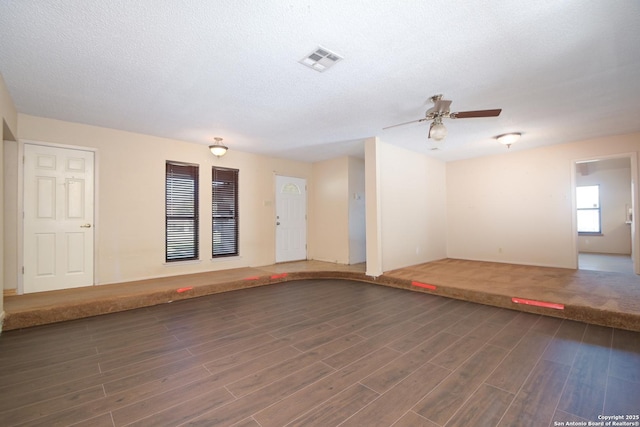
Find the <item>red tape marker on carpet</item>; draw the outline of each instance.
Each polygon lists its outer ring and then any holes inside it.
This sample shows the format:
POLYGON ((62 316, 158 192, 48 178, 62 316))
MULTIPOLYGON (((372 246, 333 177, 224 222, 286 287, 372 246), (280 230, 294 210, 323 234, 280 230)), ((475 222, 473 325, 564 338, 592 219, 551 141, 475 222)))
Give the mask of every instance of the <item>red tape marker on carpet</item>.
POLYGON ((245 280, 258 280, 259 278, 259 276, 251 276, 244 279, 245 280))
POLYGON ((176 290, 178 293, 182 293, 193 289, 193 287, 182 287, 184 288, 180 288, 176 290))
POLYGON ((272 279, 284 278, 287 277, 288 273, 283 273, 279 274, 275 274, 271 276, 271 280, 272 279))
POLYGON ((546 302, 539 301, 519 298, 513 297, 512 302, 517 304, 521 304, 537 306, 559 310, 563 310, 565 306, 562 304, 546 302))
POLYGON ((437 288, 435 285, 427 284, 415 281, 412 281, 412 285, 418 287, 425 288, 431 290, 436 290, 437 288))

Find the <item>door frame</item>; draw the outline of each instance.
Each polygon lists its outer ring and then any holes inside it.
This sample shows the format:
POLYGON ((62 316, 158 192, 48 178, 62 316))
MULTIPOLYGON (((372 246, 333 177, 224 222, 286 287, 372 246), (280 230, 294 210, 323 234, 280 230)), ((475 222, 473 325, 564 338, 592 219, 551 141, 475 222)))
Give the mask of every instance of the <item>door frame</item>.
POLYGON ((600 156, 594 156, 583 158, 575 159, 571 161, 571 200, 572 230, 573 239, 572 239, 575 268, 579 270, 579 262, 577 222, 576 213, 577 209, 576 200, 576 191, 577 181, 576 177, 579 163, 586 162, 624 158, 629 158, 631 169, 630 175, 632 196, 631 199, 632 216, 631 233, 631 257, 633 265, 633 270, 636 275, 640 275, 640 222, 637 215, 640 208, 640 197, 638 193, 640 189, 638 182, 638 166, 637 153, 633 152, 629 152, 600 156))
POLYGON ((292 178, 304 180, 305 184, 305 214, 306 218, 305 225, 305 259, 308 259, 309 252, 308 248, 309 238, 309 220, 308 222, 309 206, 308 181, 308 177, 295 176, 274 172, 273 177, 274 200, 273 207, 273 222, 274 226, 273 230, 274 242, 274 263, 285 262, 290 262, 288 261, 278 261, 278 243, 277 230, 278 200, 278 177, 292 178))
POLYGON ((25 233, 24 224, 24 173, 25 145, 37 145, 55 148, 92 152, 94 156, 94 167, 93 171, 94 179, 93 197, 94 211, 93 228, 94 232, 93 247, 93 281, 92 285, 99 283, 98 278, 98 269, 97 262, 99 233, 98 206, 99 173, 98 149, 94 147, 90 147, 66 144, 54 143, 34 140, 22 139, 18 139, 18 145, 17 192, 17 223, 19 232, 17 234, 17 263, 16 270, 17 276, 16 285, 16 292, 19 296, 24 294, 24 277, 22 270, 24 263, 24 237, 25 233))

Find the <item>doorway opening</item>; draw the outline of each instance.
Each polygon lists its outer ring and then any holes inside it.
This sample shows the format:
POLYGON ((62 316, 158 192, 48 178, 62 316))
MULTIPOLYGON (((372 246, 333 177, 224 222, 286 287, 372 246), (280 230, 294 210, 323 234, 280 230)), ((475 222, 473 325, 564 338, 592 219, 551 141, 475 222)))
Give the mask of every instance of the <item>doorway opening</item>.
POLYGON ((578 269, 634 274, 638 267, 635 258, 637 245, 634 229, 634 207, 636 203, 633 187, 634 178, 637 174, 635 160, 630 154, 625 156, 575 161, 574 166, 574 190, 575 198, 574 207, 577 265, 578 269))

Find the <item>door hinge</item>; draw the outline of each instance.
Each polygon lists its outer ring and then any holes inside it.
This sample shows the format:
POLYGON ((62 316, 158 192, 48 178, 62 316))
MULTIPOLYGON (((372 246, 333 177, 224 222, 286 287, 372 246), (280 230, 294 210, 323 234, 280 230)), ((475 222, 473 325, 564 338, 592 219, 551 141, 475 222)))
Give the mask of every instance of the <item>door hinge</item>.
POLYGON ((25 270, 24 265, 22 268, 22 273, 24 276, 25 270))

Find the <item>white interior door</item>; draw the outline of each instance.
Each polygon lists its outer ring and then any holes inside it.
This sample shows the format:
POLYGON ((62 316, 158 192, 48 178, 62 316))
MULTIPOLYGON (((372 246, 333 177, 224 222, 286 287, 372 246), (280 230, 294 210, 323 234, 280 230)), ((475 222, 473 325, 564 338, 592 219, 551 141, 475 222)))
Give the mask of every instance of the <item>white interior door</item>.
POLYGON ((282 262, 299 260, 303 260, 307 259, 306 244, 307 233, 306 214, 306 179, 283 176, 276 176, 276 262, 282 262))
POLYGON ((23 287, 24 293, 38 292, 93 285, 94 241, 93 225, 94 213, 94 153, 89 151, 28 144, 24 144, 24 193, 23 197, 24 209, 23 248, 23 287))

